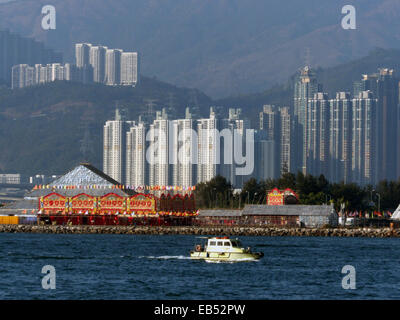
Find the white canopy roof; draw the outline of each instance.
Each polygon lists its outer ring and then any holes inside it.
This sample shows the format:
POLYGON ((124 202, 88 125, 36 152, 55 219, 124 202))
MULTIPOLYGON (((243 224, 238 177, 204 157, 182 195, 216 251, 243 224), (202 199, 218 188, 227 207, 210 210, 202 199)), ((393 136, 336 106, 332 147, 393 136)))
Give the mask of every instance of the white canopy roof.
POLYGON ((400 204, 393 214, 391 218, 391 219, 396 220, 400 220, 400 204))

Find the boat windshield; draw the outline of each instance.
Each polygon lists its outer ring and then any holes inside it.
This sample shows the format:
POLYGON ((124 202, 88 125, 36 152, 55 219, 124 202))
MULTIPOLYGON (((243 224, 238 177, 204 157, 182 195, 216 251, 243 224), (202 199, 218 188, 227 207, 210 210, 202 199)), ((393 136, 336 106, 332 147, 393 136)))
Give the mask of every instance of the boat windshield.
POLYGON ((231 240, 232 246, 235 247, 241 247, 242 245, 240 241, 238 240, 231 240))

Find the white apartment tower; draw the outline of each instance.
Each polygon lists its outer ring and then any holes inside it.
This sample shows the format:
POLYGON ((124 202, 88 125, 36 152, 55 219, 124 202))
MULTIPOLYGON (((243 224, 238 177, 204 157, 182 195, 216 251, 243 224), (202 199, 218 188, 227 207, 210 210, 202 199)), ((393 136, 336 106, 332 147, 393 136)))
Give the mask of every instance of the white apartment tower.
POLYGON ((189 111, 187 107, 185 119, 172 120, 172 146, 173 168, 173 185, 187 187, 195 185, 195 165, 197 162, 197 135, 194 129, 194 124, 191 113, 189 111))
POLYGON ((147 184, 147 173, 148 169, 146 163, 146 128, 144 122, 140 122, 136 125, 131 127, 129 131, 126 134, 126 184, 136 186, 143 186, 147 184))
POLYGON ((210 117, 207 119, 199 119, 197 122, 198 146, 197 177, 197 183, 207 182, 217 175, 218 170, 217 165, 217 158, 219 154, 219 143, 218 120, 214 111, 213 108, 210 108, 210 117))
POLYGON ((106 85, 113 85, 111 86, 119 85, 121 82, 121 60, 122 50, 116 49, 108 49, 106 52, 106 70, 105 77, 106 85))
POLYGON ((79 43, 75 44, 75 50, 76 66, 80 68, 86 66, 90 64, 90 53, 92 45, 88 43, 79 43))
POLYGON ((133 121, 123 121, 120 114, 117 108, 115 116, 115 120, 111 120, 106 122, 104 126, 103 135, 103 169, 104 173, 108 175, 118 182, 123 183, 124 174, 125 166, 125 155, 124 150, 126 134, 126 130, 136 123, 133 121))
POLYGON ((121 85, 128 86, 135 86, 137 82, 138 68, 138 56, 137 52, 122 52, 121 57, 121 85))
POLYGON ((147 140, 150 144, 147 152, 146 157, 149 163, 149 185, 154 186, 165 186, 169 185, 169 176, 170 172, 169 167, 169 121, 164 108, 162 112, 158 111, 156 114, 156 118, 150 126, 147 136, 147 140))
POLYGON ((19 88, 21 88, 35 84, 35 69, 26 64, 21 64, 12 67, 12 89, 19 88))
POLYGON ((93 68, 93 81, 95 82, 102 83, 105 81, 106 65, 106 52, 108 48, 103 46, 91 46, 90 51, 90 61, 89 59, 90 64, 93 68))

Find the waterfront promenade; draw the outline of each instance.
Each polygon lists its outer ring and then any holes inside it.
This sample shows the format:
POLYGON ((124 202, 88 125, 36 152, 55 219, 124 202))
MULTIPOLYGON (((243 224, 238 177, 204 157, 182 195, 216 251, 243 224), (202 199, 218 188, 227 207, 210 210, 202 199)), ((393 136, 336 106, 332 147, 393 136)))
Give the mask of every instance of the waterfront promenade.
POLYGON ((400 229, 382 228, 363 228, 359 227, 355 228, 294 228, 264 227, 240 227, 204 226, 200 227, 196 226, 91 226, 83 225, 79 226, 35 225, 0 225, 0 233, 20 233, 73 234, 116 234, 139 235, 210 235, 233 236, 295 236, 338 237, 347 237, 396 238, 400 238, 400 229))

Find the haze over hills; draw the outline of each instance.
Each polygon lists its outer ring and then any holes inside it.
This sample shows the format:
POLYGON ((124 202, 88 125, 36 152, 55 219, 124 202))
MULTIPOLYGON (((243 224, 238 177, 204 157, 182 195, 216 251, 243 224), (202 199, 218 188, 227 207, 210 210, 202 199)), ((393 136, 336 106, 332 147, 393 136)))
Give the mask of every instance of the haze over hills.
MULTIPOLYGON (((86 160, 101 168, 102 164, 102 128, 106 120, 112 119, 116 103, 128 110, 127 118, 137 120, 139 114, 146 112, 149 99, 154 99, 154 110, 169 106, 168 112, 174 117, 183 117, 185 106, 197 106, 198 116, 209 116, 209 106, 239 107, 243 108, 243 115, 251 120, 253 128, 257 128, 258 116, 263 104, 293 105, 293 75, 283 84, 259 93, 232 97, 218 100, 213 100, 198 90, 177 87, 154 79, 143 77, 136 88, 118 87, 110 87, 102 85, 85 85, 69 82, 56 82, 17 90, 0 89, 0 145, 2 149, 0 156, 0 172, 16 172, 26 174, 62 174, 69 168, 82 161, 86 160)), ((317 70, 317 77, 324 86, 324 90, 332 95, 337 91, 352 91, 352 81, 360 79, 362 73, 374 72, 380 67, 394 68, 400 71, 400 50, 389 50, 377 49, 367 56, 357 60, 330 68, 317 70)))
POLYGON ((200 0, 68 0, 53 0, 52 4, 57 8, 57 30, 45 31, 41 29, 41 7, 49 2, 45 0, 15 0, 0 5, 0 26, 43 41, 50 47, 64 52, 67 61, 72 61, 74 42, 89 42, 127 50, 136 50, 140 53, 142 73, 181 86, 198 88, 214 98, 229 96, 233 94, 259 92, 285 81, 308 60, 313 67, 329 67, 364 56, 374 47, 400 48, 399 33, 395 31, 400 29, 400 2, 396 0, 365 0, 352 2, 357 10, 357 30, 345 30, 341 29, 341 8, 349 2, 344 0, 326 1, 321 5, 321 0, 268 0, 200 0))

